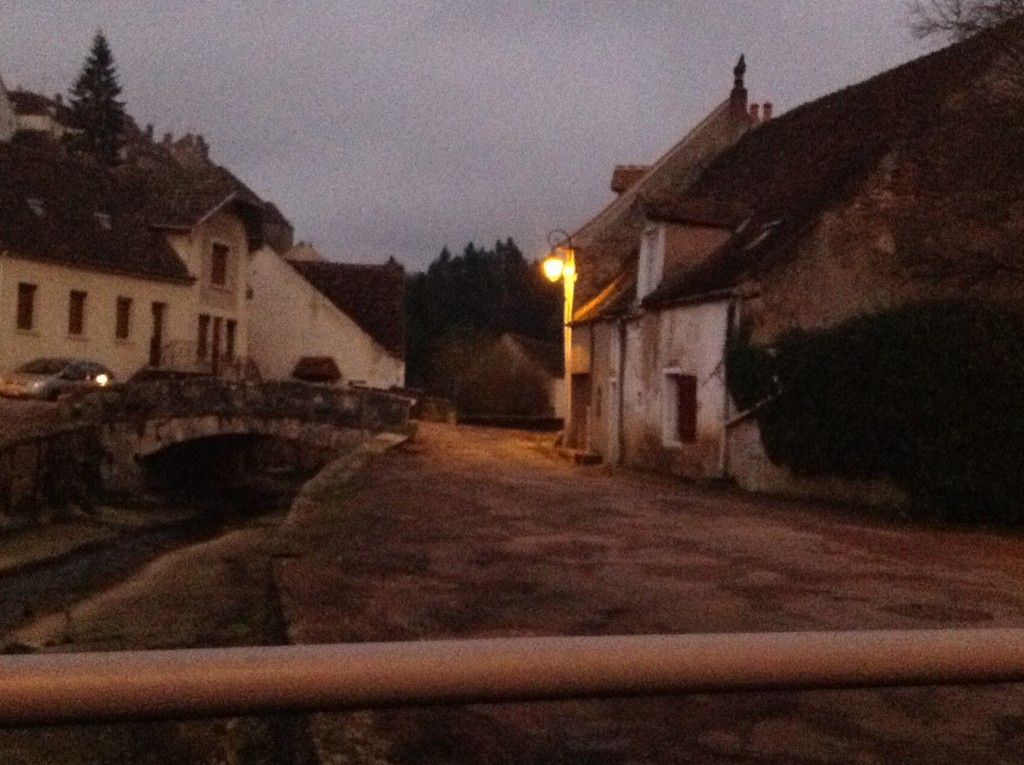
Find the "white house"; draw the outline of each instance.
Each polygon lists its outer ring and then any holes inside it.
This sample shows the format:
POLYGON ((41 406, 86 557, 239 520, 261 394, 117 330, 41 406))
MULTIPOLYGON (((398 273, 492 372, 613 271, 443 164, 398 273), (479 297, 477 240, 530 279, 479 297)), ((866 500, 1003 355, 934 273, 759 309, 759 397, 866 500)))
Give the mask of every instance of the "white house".
POLYGON ((220 168, 189 169, 170 161, 160 168, 138 166, 130 161, 114 169, 65 154, 57 145, 23 145, 16 141, 0 143, 0 367, 9 368, 37 356, 84 356, 107 364, 121 378, 146 365, 224 374, 237 370, 248 349, 247 293, 250 253, 263 246, 263 204, 220 168))
POLYGON ((254 254, 251 274, 252 296, 250 314, 250 353, 263 374, 275 378, 289 378, 302 358, 332 358, 341 374, 341 382, 379 388, 402 387, 405 379, 403 298, 404 294, 404 270, 393 261, 383 265, 334 264, 311 252, 311 246, 300 243, 296 250, 299 258, 282 257, 266 247, 254 254))

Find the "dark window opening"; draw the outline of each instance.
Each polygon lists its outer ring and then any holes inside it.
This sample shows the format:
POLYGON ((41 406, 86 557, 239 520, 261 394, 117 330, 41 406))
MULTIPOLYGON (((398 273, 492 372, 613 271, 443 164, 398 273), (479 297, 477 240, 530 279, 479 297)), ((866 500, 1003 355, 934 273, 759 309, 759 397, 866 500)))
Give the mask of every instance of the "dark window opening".
POLYGON ((28 283, 19 283, 17 295, 17 328, 23 330, 32 330, 34 322, 34 300, 37 288, 37 285, 28 283))
POLYGON ((237 324, 235 320, 226 320, 226 334, 225 359, 233 362, 235 355, 236 328, 237 324))
POLYGON ((208 352, 209 339, 210 315, 199 315, 198 320, 197 351, 197 358, 203 360, 207 358, 208 352))
POLYGON ((227 267, 229 252, 229 247, 221 244, 214 244, 212 248, 211 259, 211 284, 219 286, 225 286, 227 282, 227 267))
POLYGON ((677 382, 677 435, 681 443, 695 443, 697 433, 697 377, 690 375, 681 375, 676 378, 677 382))
POLYGON ((130 334, 130 320, 132 299, 118 296, 116 304, 116 318, 115 337, 118 339, 127 339, 130 334))
POLYGON ((81 335, 84 333, 86 293, 82 291, 72 290, 69 296, 68 333, 71 335, 81 335))

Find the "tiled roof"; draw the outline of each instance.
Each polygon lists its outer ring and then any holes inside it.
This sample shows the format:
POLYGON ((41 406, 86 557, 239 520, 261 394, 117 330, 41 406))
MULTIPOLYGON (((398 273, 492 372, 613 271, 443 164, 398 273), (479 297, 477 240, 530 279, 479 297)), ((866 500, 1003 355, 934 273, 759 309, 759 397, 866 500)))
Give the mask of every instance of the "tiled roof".
POLYGON ((76 122, 74 114, 69 106, 43 95, 29 91, 20 90, 8 91, 8 96, 16 115, 49 116, 66 127, 75 127, 76 122))
POLYGON ((773 265, 787 253, 787 249, 801 233, 791 219, 769 218, 758 216, 745 221, 731 238, 695 267, 679 274, 671 275, 642 301, 644 308, 663 307, 685 299, 725 292, 736 286, 741 276, 773 265))
POLYGON ((599 293, 575 309, 573 316, 573 324, 582 324, 602 319, 625 315, 631 309, 637 290, 637 261, 634 259, 627 264, 599 293))
POLYGON ((381 265, 346 264, 326 261, 289 261, 293 268, 379 344, 398 359, 405 359, 404 301, 404 269, 394 261, 381 265))
POLYGON ((718 152, 735 142, 753 124, 746 107, 746 91, 742 84, 742 78, 738 78, 729 97, 712 110, 700 123, 687 133, 652 164, 624 191, 589 220, 573 232, 573 240, 578 252, 576 292, 581 301, 588 301, 599 293, 605 284, 617 274, 629 260, 636 257, 638 238, 644 223, 641 207, 641 200, 659 198, 678 184, 685 185, 693 181, 718 152))
MULTIPOLYGON (((655 221, 706 223, 717 214, 688 216, 687 211, 718 210, 750 211, 750 221, 700 265, 682 274, 668 274, 665 283, 645 299, 644 306, 660 305, 736 286, 742 276, 776 265, 825 211, 862 193, 866 179, 878 171, 884 159, 893 157, 916 178, 914 216, 939 228, 965 213, 984 216, 1018 201, 1024 182, 1024 155, 1019 138, 1019 118, 1003 110, 982 84, 1005 35, 1024 36, 1020 25, 997 29, 923 57, 805 105, 758 126, 711 162, 695 182, 678 183, 646 207, 655 221)), ((730 214, 720 216, 722 225, 730 223, 730 214)))
MULTIPOLYGON (((994 51, 983 36, 936 52, 802 106, 756 127, 714 160, 692 186, 675 185, 667 194, 681 200, 694 198, 748 206, 765 214, 796 210, 820 210, 849 195, 888 152, 918 144, 947 120, 959 120, 950 107, 950 97, 974 87, 994 51)), ((982 116, 966 114, 968 122, 982 116)))
POLYGON ((618 194, 626 191, 634 185, 648 172, 650 166, 644 165, 617 165, 614 169, 610 187, 612 191, 618 194))
POLYGON ((646 219, 653 222, 681 223, 714 227, 733 228, 750 216, 751 211, 749 207, 743 204, 705 198, 687 197, 663 197, 656 199, 640 199, 638 205, 646 219))
POLYGON ((181 282, 191 281, 185 266, 160 234, 153 230, 146 215, 146 189, 137 176, 114 172, 93 162, 51 150, 38 150, 16 144, 0 144, 0 248, 24 257, 113 272, 181 282))

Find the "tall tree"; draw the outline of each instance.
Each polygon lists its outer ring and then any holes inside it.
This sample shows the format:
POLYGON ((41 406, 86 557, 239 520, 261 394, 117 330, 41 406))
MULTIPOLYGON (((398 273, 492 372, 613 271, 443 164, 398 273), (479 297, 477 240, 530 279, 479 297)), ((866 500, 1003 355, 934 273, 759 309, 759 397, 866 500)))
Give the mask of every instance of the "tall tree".
POLYGON ((561 339, 562 290, 543 278, 538 264, 526 260, 513 240, 497 241, 490 250, 470 242, 460 255, 453 256, 446 247, 424 272, 407 276, 406 294, 407 358, 407 379, 413 387, 425 386, 445 395, 451 395, 446 382, 452 370, 465 365, 460 359, 472 357, 477 347, 507 332, 556 343, 561 339))
POLYGON ((124 102, 118 100, 121 90, 113 57, 105 36, 99 31, 94 39, 90 53, 71 92, 71 106, 79 132, 70 134, 69 146, 72 150, 90 153, 103 163, 116 164, 122 141, 122 132, 125 119, 124 102))

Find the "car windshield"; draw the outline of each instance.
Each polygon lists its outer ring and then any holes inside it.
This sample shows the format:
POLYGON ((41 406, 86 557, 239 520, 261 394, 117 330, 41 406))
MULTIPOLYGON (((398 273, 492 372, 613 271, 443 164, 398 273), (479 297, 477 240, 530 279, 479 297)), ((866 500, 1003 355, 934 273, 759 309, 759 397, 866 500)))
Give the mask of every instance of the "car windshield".
POLYGON ((43 358, 31 361, 17 368, 17 372, 29 374, 52 375, 61 372, 69 363, 69 359, 53 358, 43 358))

